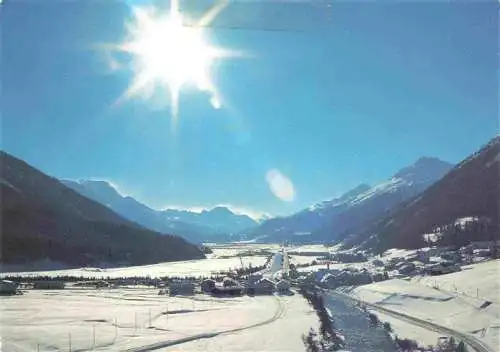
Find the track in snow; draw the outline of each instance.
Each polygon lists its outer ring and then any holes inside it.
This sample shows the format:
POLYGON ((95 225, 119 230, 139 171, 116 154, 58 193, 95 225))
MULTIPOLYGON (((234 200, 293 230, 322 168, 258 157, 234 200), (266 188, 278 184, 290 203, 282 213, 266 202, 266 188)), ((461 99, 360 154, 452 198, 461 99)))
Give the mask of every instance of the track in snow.
POLYGON ((172 346, 201 339, 212 338, 221 335, 235 333, 266 325, 274 322, 282 317, 285 311, 285 305, 283 302, 283 300, 275 296, 275 299, 277 304, 277 308, 274 315, 270 318, 258 323, 239 328, 223 330, 216 332, 199 334, 179 339, 174 340, 162 341, 156 343, 132 348, 125 350, 127 352, 140 352, 153 351, 158 349, 172 346))

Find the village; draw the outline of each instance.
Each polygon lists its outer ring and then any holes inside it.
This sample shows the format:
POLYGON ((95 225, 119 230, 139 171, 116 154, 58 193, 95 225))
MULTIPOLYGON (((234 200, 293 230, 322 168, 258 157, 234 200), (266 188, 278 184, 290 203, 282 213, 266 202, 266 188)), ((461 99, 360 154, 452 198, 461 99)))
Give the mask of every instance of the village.
POLYGON ((76 277, 49 277, 4 277, 0 283, 0 294, 6 295, 18 293, 23 290, 34 289, 93 288, 109 288, 143 286, 159 288, 158 295, 193 295, 197 293, 210 294, 216 296, 226 296, 274 294, 289 294, 292 285, 309 284, 317 284, 322 287, 332 289, 344 286, 358 286, 398 278, 409 278, 417 276, 436 276, 460 271, 462 266, 497 259, 500 252, 500 242, 483 241, 471 243, 458 249, 434 246, 410 251, 389 251, 383 255, 371 256, 363 251, 351 250, 329 252, 328 248, 309 250, 282 249, 273 255, 268 255, 265 265, 245 268, 242 261, 242 267, 231 271, 222 271, 210 277, 143 277, 101 278, 94 281, 76 277), (311 261, 292 264, 289 260, 295 256, 315 258, 311 261))
POLYGON ((12 280, 4 279, 0 280, 0 293, 4 295, 19 294, 27 290, 61 290, 67 288, 96 289, 131 288, 140 286, 159 288, 158 295, 181 296, 186 296, 198 294, 209 294, 215 296, 229 296, 254 295, 291 294, 289 276, 289 257, 282 251, 268 258, 266 265, 247 268, 241 268, 235 271, 222 272, 209 278, 193 277, 166 277, 162 278, 140 277, 104 278, 92 280, 71 276, 65 277, 45 277, 41 276, 29 277, 18 277, 12 280))
MULTIPOLYGON (((328 294, 342 298, 351 305, 359 305, 361 301, 377 304, 389 299, 404 303, 399 309, 412 309, 420 306, 421 301, 438 312, 443 309, 440 302, 455 306, 465 300, 478 320, 456 318, 455 323, 476 331, 479 337, 489 342, 496 341, 495 331, 487 328, 493 323, 498 301, 491 294, 497 291, 490 278, 497 273, 498 242, 474 242, 458 249, 443 247, 432 247, 415 250, 389 250, 382 255, 374 256, 360 250, 341 250, 320 245, 300 246, 274 246, 272 256, 269 250, 249 250, 240 246, 222 250, 220 255, 226 257, 233 256, 233 268, 206 271, 194 276, 193 271, 177 272, 167 275, 159 275, 155 265, 142 271, 135 267, 133 276, 123 270, 90 268, 64 271, 29 273, 4 273, 0 285, 0 292, 4 295, 14 296, 19 304, 23 302, 27 315, 20 315, 14 308, 18 306, 9 297, 3 300, 5 316, 10 321, 6 329, 12 332, 9 342, 15 351, 27 348, 21 333, 32 335, 29 348, 42 350, 56 338, 59 346, 79 346, 115 350, 131 343, 131 336, 138 350, 147 350, 150 341, 177 341, 187 334, 197 341, 182 344, 188 350, 204 350, 204 345, 194 337, 202 334, 245 329, 276 321, 286 325, 300 320, 294 339, 290 339, 290 350, 297 350, 301 344, 300 336, 319 323, 316 317, 307 314, 307 303, 298 293, 303 288, 319 289, 328 294), (31 331, 29 323, 34 310, 46 312, 40 324, 49 324, 55 313, 67 321, 54 332, 50 329, 31 331), (51 311, 57 301, 65 302, 63 310, 51 311), (227 320, 228 313, 237 316, 234 324, 227 320), (464 272, 464 277, 452 276, 464 272), (245 250, 246 256, 237 256, 245 250), (67 331, 67 335, 61 335, 60 331, 67 331), (173 331, 165 335, 165 329, 173 331)), ((448 335, 415 331, 389 316, 380 314, 381 321, 390 323, 397 335, 425 341, 430 345, 448 335)), ((443 325, 445 321, 428 309, 408 310, 411 315, 426 317, 443 325)), ((239 351, 241 341, 234 337, 234 349, 239 351)), ((219 259, 213 258, 204 261, 216 263, 231 259, 219 259)), ((225 339, 217 338, 211 343, 220 343, 225 339)), ((192 267, 194 263, 186 263, 184 267, 192 267)), ((259 331, 252 328, 253 335, 259 331)))
POLYGON ((315 256, 319 257, 309 265, 293 265, 289 276, 296 282, 313 282, 325 288, 334 289, 344 286, 355 286, 364 285, 391 279, 408 279, 419 276, 438 276, 460 271, 464 266, 496 259, 500 253, 500 241, 482 241, 480 242, 472 242, 468 245, 455 249, 451 247, 440 247, 436 246, 407 251, 403 250, 391 250, 382 255, 372 256, 362 251, 347 251, 330 253, 320 252, 310 252, 301 255, 315 256))

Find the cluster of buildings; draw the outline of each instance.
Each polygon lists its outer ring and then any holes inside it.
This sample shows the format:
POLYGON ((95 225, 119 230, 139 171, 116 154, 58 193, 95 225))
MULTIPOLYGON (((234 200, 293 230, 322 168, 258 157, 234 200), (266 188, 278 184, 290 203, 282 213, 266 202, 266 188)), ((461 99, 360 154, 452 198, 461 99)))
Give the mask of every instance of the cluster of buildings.
POLYGON ((17 294, 18 290, 18 284, 12 281, 8 280, 1 280, 0 283, 0 294, 3 295, 12 295, 17 294))
POLYGON ((383 274, 370 272, 367 268, 359 269, 350 267, 343 269, 320 269, 315 272, 298 277, 298 281, 302 283, 314 283, 325 288, 334 289, 343 286, 353 286, 369 284, 373 282, 380 281, 387 279, 383 274))
POLYGON ((179 295, 193 295, 197 292, 219 296, 239 296, 244 294, 253 295, 271 295, 275 293, 286 294, 290 293, 290 283, 286 280, 282 279, 278 281, 263 277, 261 274, 253 274, 244 279, 237 279, 226 277, 220 280, 209 279, 205 279, 200 282, 181 280, 172 281, 168 285, 168 289, 162 290, 160 294, 179 295))
POLYGON ((500 242, 485 241, 481 242, 473 242, 458 249, 449 247, 431 247, 419 249, 402 256, 397 256, 389 258, 381 256, 368 260, 362 252, 335 253, 335 261, 343 263, 361 263, 366 262, 366 264, 348 266, 341 269, 330 268, 330 265, 316 271, 300 275, 297 279, 300 283, 316 284, 326 288, 334 289, 341 286, 355 286, 368 284, 394 278, 401 278, 419 275, 442 275, 462 270, 461 266, 497 258, 500 251, 500 242))
MULTIPOLYGON (((383 265, 384 270, 388 272, 391 277, 395 277, 417 275, 442 275, 462 270, 461 266, 484 261, 496 258, 500 250, 500 242, 488 241, 477 241, 457 249, 450 247, 431 247, 419 249, 413 253, 403 257, 398 257, 392 258, 383 265)), ((377 264, 376 259, 372 264, 377 264)))
POLYGON ((0 295, 10 295, 19 294, 21 288, 40 289, 64 289, 65 285, 64 281, 52 280, 43 280, 35 281, 31 283, 27 284, 19 284, 13 281, 7 280, 0 280, 0 295))

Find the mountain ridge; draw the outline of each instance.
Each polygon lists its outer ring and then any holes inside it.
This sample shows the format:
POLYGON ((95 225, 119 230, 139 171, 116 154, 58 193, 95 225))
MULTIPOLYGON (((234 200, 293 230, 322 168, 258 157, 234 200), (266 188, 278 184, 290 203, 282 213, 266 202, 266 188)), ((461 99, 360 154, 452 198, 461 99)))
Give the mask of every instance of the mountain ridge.
POLYGON ((194 242, 201 242, 205 240, 226 239, 225 234, 236 232, 252 227, 257 226, 257 222, 246 215, 236 214, 226 207, 219 206, 212 209, 195 212, 187 210, 170 209, 156 210, 142 203, 130 196, 121 195, 109 182, 101 180, 62 180, 63 183, 81 194, 93 199, 109 207, 121 215, 155 231, 163 231, 172 232, 194 242))
POLYGON ((142 226, 121 216, 102 204, 81 195, 72 189, 67 187, 55 178, 47 175, 25 162, 3 151, 0 151, 1 172, 2 230, 1 263, 25 263, 47 259, 75 266, 98 265, 105 262, 117 265, 130 265, 149 264, 165 261, 204 258, 203 253, 195 246, 178 237, 167 235, 148 230, 142 226))
POLYGON ((500 136, 496 136, 477 151, 473 153, 455 166, 452 170, 418 196, 402 204, 386 217, 378 220, 367 226, 357 234, 359 244, 361 238, 365 241, 364 246, 374 248, 379 252, 390 247, 407 248, 416 248, 426 245, 423 235, 429 232, 439 232, 442 237, 441 243, 449 245, 458 245, 466 243, 471 240, 498 240, 500 236, 499 229, 500 170, 500 136), (474 217, 482 220, 475 224, 463 229, 455 224, 458 218, 474 217))
POLYGON ((274 239, 280 241, 286 240, 313 241, 334 241, 347 234, 350 230, 354 230, 366 222, 383 215, 396 205, 418 194, 449 171, 453 165, 436 158, 424 157, 418 159, 415 163, 399 170, 388 180, 372 187, 366 184, 360 184, 337 198, 319 203, 289 216, 269 220, 264 223, 252 233, 253 237, 268 236, 267 241, 274 239), (293 235, 299 234, 300 238, 293 235))

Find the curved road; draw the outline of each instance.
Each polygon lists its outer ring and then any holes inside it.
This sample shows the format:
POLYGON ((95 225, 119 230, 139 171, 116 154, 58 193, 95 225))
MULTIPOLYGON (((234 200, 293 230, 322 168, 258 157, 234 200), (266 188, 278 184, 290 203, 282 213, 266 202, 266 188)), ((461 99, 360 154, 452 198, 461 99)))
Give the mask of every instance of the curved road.
POLYGON ((127 352, 140 352, 151 351, 184 343, 189 342, 200 339, 211 338, 224 334, 235 333, 251 329, 257 327, 269 324, 277 320, 282 317, 285 311, 285 306, 282 299, 274 295, 277 305, 276 311, 272 317, 261 322, 250 325, 243 327, 232 329, 223 330, 215 332, 199 334, 191 336, 186 337, 181 339, 162 341, 155 343, 147 345, 136 347, 125 350, 127 352))
POLYGON ((480 340, 471 335, 454 330, 447 327, 418 318, 386 308, 376 304, 372 304, 352 297, 335 291, 329 290, 329 294, 338 296, 357 303, 360 303, 372 309, 392 316, 396 318, 435 332, 446 334, 455 337, 455 338, 463 341, 477 352, 496 352, 495 350, 480 340))

